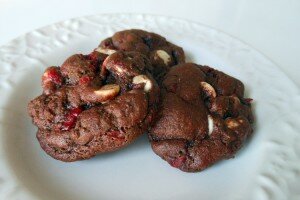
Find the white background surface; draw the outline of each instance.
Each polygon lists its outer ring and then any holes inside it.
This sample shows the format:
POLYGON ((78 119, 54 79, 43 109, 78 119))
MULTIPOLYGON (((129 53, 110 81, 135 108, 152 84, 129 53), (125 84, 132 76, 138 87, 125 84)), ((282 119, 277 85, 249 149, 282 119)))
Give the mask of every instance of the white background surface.
POLYGON ((300 52, 300 0, 201 0, 95 0, 53 0, 49 1, 33 0, 0 0, 0 45, 4 44, 16 37, 37 28, 63 20, 80 16, 102 13, 145 13, 172 16, 187 19, 205 24, 230 34, 249 44, 264 54, 281 67, 282 70, 300 86, 300 66, 299 62, 300 52))

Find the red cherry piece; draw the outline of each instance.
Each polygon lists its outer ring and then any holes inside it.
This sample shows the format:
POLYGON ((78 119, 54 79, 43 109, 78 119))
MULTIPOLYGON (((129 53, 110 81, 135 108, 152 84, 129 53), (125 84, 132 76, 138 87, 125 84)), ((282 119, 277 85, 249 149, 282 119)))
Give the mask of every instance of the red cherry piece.
POLYGON ((62 82, 62 78, 60 74, 58 73, 57 69, 53 68, 50 68, 46 73, 46 79, 49 79, 56 84, 61 84, 62 82))
POLYGON ((74 127, 78 116, 82 111, 82 109, 78 107, 79 108, 74 108, 70 110, 70 111, 65 117, 65 121, 63 123, 62 130, 69 130, 74 127))
POLYGON ((176 158, 170 161, 169 160, 169 164, 173 167, 178 168, 182 166, 185 162, 186 160, 186 156, 180 156, 176 158))
POLYGON ((68 120, 64 122, 62 126, 62 130, 67 130, 65 131, 69 130, 74 127, 75 123, 75 121, 74 117, 70 117, 67 119, 68 120))
POLYGON ((79 107, 75 108, 74 108, 70 110, 70 114, 75 117, 77 117, 82 111, 83 110, 79 107))
POLYGON ((245 98, 243 101, 247 104, 251 104, 253 100, 252 98, 245 98))
POLYGON ((96 61, 97 63, 99 55, 98 54, 96 51, 91 52, 88 56, 88 60, 89 59, 93 61, 96 61))
POLYGON ((125 138, 125 137, 120 131, 114 130, 112 131, 107 132, 107 136, 117 139, 122 140, 126 139, 125 138))
POLYGON ((80 84, 88 84, 92 79, 92 78, 88 76, 84 76, 80 78, 79 81, 80 84))

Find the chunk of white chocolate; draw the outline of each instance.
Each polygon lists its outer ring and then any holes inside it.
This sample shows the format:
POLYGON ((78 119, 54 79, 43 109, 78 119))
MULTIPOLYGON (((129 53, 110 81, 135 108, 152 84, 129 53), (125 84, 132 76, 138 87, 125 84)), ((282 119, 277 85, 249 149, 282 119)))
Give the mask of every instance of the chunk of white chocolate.
POLYGON ((213 128, 214 124, 213 119, 211 115, 206 116, 208 117, 208 135, 211 135, 213 131, 213 128))
POLYGON ((132 81, 132 83, 136 85, 144 83, 145 84, 144 87, 144 91, 147 92, 152 89, 152 83, 150 79, 145 75, 137 75, 139 76, 135 76, 132 81))
POLYGON ((204 92, 207 96, 211 98, 215 98, 217 95, 215 90, 209 83, 205 82, 200 82, 200 84, 204 92))
POLYGON ((169 64, 171 61, 171 57, 166 51, 162 50, 156 50, 154 57, 154 59, 158 59, 158 58, 162 59, 165 65, 169 65, 169 64))
POLYGON ((100 53, 107 54, 105 55, 110 55, 116 52, 116 50, 110 49, 106 49, 99 47, 96 49, 94 50, 100 53))
POLYGON ((102 101, 106 101, 111 99, 115 97, 119 93, 120 89, 120 86, 116 84, 110 84, 106 85, 97 90, 94 91, 94 94, 100 97, 101 100, 102 98, 102 101))
POLYGON ((225 121, 226 126, 230 129, 232 129, 237 128, 240 124, 238 121, 232 118, 227 118, 225 121))

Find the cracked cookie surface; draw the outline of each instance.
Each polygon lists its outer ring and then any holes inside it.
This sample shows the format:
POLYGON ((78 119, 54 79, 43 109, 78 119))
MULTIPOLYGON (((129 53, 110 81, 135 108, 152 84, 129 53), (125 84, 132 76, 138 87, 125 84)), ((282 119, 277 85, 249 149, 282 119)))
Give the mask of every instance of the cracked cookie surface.
POLYGON ((113 36, 106 39, 101 42, 99 46, 98 51, 103 53, 110 54, 116 50, 129 51, 136 51, 141 53, 147 56, 150 60, 153 67, 152 72, 155 79, 160 82, 167 71, 173 66, 185 62, 185 55, 183 49, 180 47, 167 41, 165 38, 155 33, 149 32, 143 30, 135 29, 130 29, 132 30, 127 30, 116 32, 113 36))
POLYGON ((159 95, 159 89, 156 82, 152 77, 150 73, 152 67, 147 57, 139 52, 130 52, 116 51, 109 55, 94 51, 88 55, 76 54, 71 56, 59 67, 53 66, 46 69, 42 77, 43 94, 32 100, 28 105, 28 112, 32 119, 34 124, 38 127, 37 138, 44 151, 51 156, 56 159, 68 162, 85 159, 92 157, 99 153, 117 150, 129 144, 146 131, 155 116, 159 95))
POLYGON ((244 98, 244 86, 242 82, 222 72, 216 70, 207 66, 201 66, 191 63, 187 63, 172 67, 165 77, 162 83, 162 103, 159 109, 158 118, 151 130, 149 136, 153 151, 172 166, 178 168, 183 171, 190 172, 200 171, 210 166, 219 160, 231 158, 241 147, 245 141, 252 133, 251 123, 253 123, 253 118, 251 110, 251 99, 244 98))

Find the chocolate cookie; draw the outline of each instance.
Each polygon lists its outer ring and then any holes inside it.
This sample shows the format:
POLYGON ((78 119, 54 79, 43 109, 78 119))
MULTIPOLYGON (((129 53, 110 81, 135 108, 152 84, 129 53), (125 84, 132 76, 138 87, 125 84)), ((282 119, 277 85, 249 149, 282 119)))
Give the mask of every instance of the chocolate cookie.
POLYGON ((232 77, 214 69, 206 66, 201 66, 190 63, 173 66, 166 75, 162 85, 162 102, 157 121, 154 125, 149 134, 150 141, 154 152, 171 165, 183 171, 190 172, 200 171, 210 166, 220 160, 230 158, 240 149, 243 143, 252 132, 251 124, 253 120, 250 103, 251 99, 244 99, 244 86, 242 82, 232 77))
POLYGON ((156 80, 160 81, 165 74, 170 68, 172 66, 185 62, 185 57, 184 52, 182 48, 173 44, 169 42, 163 37, 155 33, 147 32, 143 30, 132 29, 130 30, 126 30, 115 33, 113 36, 108 38, 101 42, 97 51, 107 54, 112 54, 115 50, 132 51, 136 51, 141 53, 147 56, 150 60, 152 64, 153 68, 152 74, 156 80))
POLYGON ((140 135, 145 132, 151 123, 155 115, 159 94, 159 88, 149 72, 152 68, 149 60, 143 54, 136 52, 126 52, 118 51, 108 56, 104 54, 95 51, 88 55, 77 54, 70 57, 63 63, 61 67, 48 67, 42 77, 43 94, 34 99, 29 103, 28 108, 29 115, 31 116, 34 124, 38 127, 37 138, 45 152, 56 159, 69 162, 83 159, 87 159, 99 153, 117 150, 127 145, 140 135))

